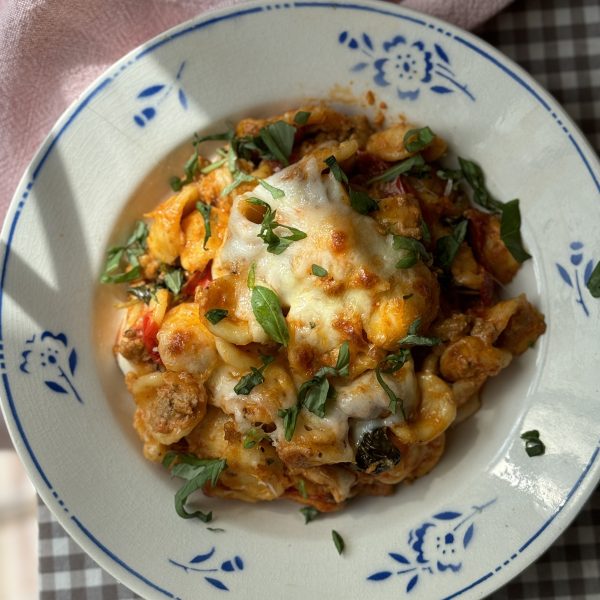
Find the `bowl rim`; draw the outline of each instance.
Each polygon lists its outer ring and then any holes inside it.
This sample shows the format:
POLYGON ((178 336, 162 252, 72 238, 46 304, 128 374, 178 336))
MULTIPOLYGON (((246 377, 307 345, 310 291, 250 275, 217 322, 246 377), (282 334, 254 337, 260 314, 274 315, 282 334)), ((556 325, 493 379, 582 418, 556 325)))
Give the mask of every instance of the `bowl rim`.
MULTIPOLYGON (((600 162, 589 142, 554 97, 532 78, 525 70, 488 43, 474 34, 442 20, 398 5, 386 4, 373 0, 357 0, 350 2, 325 0, 295 1, 278 4, 267 0, 251 0, 242 4, 204 12, 165 31, 136 47, 106 69, 70 104, 53 126, 28 165, 16 189, 5 217, 0 235, 5 244, 0 260, 0 352, 2 351, 5 278, 11 250, 11 245, 20 214, 48 157, 60 141, 62 135, 92 100, 106 88, 114 76, 163 45, 183 36, 226 20, 262 12, 269 6, 286 9, 319 8, 358 10, 375 13, 386 17, 402 19, 415 25, 425 26, 445 33, 471 51, 476 53, 509 76, 547 111, 574 147, 596 187, 600 193, 600 162)), ((0 405, 13 444, 37 492, 63 528, 101 567, 136 593, 145 594, 153 590, 169 597, 173 595, 130 567, 104 545, 74 516, 69 516, 62 511, 61 503, 31 447, 19 417, 6 373, 2 373, 3 384, 0 388, 0 405)), ((505 584, 537 559, 549 548, 577 515, 600 479, 600 466, 597 461, 600 450, 600 439, 587 464, 557 510, 548 518, 540 529, 520 548, 519 553, 535 541, 549 528, 544 544, 534 544, 531 554, 519 561, 511 560, 511 564, 501 570, 491 571, 482 577, 452 594, 449 598, 458 597, 494 577, 494 585, 478 589, 478 593, 489 593, 505 584)))

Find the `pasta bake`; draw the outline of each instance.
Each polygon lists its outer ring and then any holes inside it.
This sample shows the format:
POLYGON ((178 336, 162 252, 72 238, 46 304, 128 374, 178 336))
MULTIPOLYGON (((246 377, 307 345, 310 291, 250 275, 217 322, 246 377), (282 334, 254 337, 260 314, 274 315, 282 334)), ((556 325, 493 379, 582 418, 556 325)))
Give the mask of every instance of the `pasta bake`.
POLYGON ((544 318, 524 295, 503 299, 499 293, 529 256, 521 243, 519 201, 501 202, 489 194, 481 168, 473 161, 460 158, 457 169, 441 165, 448 144, 430 129, 401 121, 385 128, 372 124, 364 115, 346 115, 320 103, 266 119, 243 118, 230 131, 194 138, 194 151, 181 176, 171 179, 174 194, 143 216, 124 245, 110 249, 102 281, 128 284, 122 325, 114 349, 135 405, 134 424, 147 459, 162 463, 186 482, 175 500, 180 516, 207 519, 211 516, 185 507, 190 494, 201 487, 207 495, 250 501, 289 499, 322 511, 338 510, 353 496, 391 494, 399 482, 409 482, 428 473, 443 455, 447 431, 478 410, 482 386, 528 349, 545 330, 544 318))

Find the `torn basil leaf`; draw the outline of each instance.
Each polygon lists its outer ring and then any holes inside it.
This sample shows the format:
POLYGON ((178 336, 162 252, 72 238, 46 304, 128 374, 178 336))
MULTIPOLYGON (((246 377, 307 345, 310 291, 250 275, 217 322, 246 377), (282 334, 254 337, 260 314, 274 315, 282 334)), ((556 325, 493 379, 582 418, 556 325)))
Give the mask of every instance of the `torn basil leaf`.
POLYGON ((110 283, 117 284, 132 281, 141 277, 142 273, 142 269, 139 261, 139 257, 146 252, 147 246, 148 226, 141 220, 136 222, 133 230, 126 242, 124 246, 113 247, 108 250, 103 272, 100 279, 101 283, 110 283))
POLYGON ((389 410, 395 415, 399 406, 400 411, 405 421, 406 419, 404 409, 403 400, 399 398, 387 383, 384 379, 378 366, 375 370, 376 379, 388 397, 390 401, 389 406, 389 410))
POLYGON ((328 275, 328 271, 322 267, 318 265, 314 264, 312 264, 311 269, 313 275, 320 277, 325 277, 328 275))
POLYGON ((463 175, 472 188, 474 193, 474 200, 483 207, 489 210, 499 212, 502 210, 502 203, 496 200, 492 197, 485 184, 485 179, 481 167, 472 161, 459 157, 459 162, 461 169, 463 175))
POLYGON ((399 176, 415 169, 418 173, 425 166, 425 162, 421 155, 417 154, 395 165, 378 176, 372 178, 368 181, 368 185, 378 182, 382 182, 393 181, 399 176))
POLYGON ((211 324, 215 325, 225 318, 226 318, 228 314, 228 310, 224 309, 216 308, 208 311, 204 315, 211 324))
POLYGON ((595 298, 600 298, 600 262, 596 264, 596 265, 591 274, 585 283, 591 295, 595 298))
POLYGON ((272 363, 274 359, 274 356, 266 356, 261 356, 262 364, 260 368, 251 367, 251 371, 240 379, 234 388, 234 392, 238 395, 247 395, 258 385, 264 382, 264 371, 268 365, 272 363))
POLYGON ((294 127, 283 121, 278 121, 268 125, 260 130, 259 137, 273 157, 285 166, 289 166, 289 158, 293 148, 296 130, 294 127))
POLYGON ((273 186, 263 179, 259 179, 259 184, 267 190, 269 191, 273 199, 278 199, 285 196, 285 192, 282 190, 273 186))
POLYGON ((185 505, 190 495, 208 483, 213 487, 216 485, 221 474, 227 467, 226 459, 200 459, 193 455, 174 452, 170 452, 165 455, 162 465, 170 470, 172 476, 184 479, 186 483, 178 490, 175 496, 175 506, 177 514, 184 519, 197 518, 204 522, 211 522, 213 513, 204 513, 200 511, 189 512, 185 509, 185 505))
POLYGON ((343 170, 336 160, 335 156, 332 155, 324 160, 336 180, 341 183, 348 183, 348 178, 343 170))
POLYGON ((299 125, 305 125, 310 117, 311 113, 306 111, 299 111, 295 114, 294 118, 294 122, 299 125))
POLYGON ((434 346, 440 344, 441 340, 439 338, 423 336, 417 334, 421 324, 421 319, 417 318, 410 325, 406 336, 399 341, 398 344, 402 345, 406 344, 416 346, 434 346))
POLYGON ((295 430, 298 416, 300 410, 300 406, 301 405, 297 404, 293 406, 285 409, 278 409, 278 416, 282 418, 284 427, 285 434, 285 438, 287 441, 291 441, 295 430))
POLYGON ((299 512, 304 516, 305 520, 305 524, 308 524, 320 515, 320 511, 312 506, 307 506, 300 509, 299 508, 299 512))
POLYGON ((502 210, 500 232, 501 239, 510 253, 517 262, 521 263, 532 257, 525 250, 522 243, 520 231, 521 223, 521 219, 518 198, 506 203, 502 206, 502 210))
POLYGON ((202 203, 203 202, 196 202, 196 208, 201 214, 203 218, 205 230, 203 245, 203 249, 206 250, 206 245, 208 240, 211 236, 211 223, 210 219, 211 211, 211 205, 202 203))
POLYGON ((435 135, 429 127, 424 127, 422 128, 409 130, 405 135, 403 140, 405 148, 408 152, 418 152, 424 149, 432 143, 435 138, 435 135))
POLYGON ((172 269, 165 274, 164 279, 164 283, 167 288, 176 296, 180 293, 184 278, 183 269, 172 269))
POLYGON ((358 190, 350 185, 349 190, 349 197, 352 208, 361 214, 366 215, 374 211, 378 210, 379 206, 376 200, 375 200, 366 192, 358 190))
POLYGON ((462 242, 464 241, 467 232, 468 222, 466 219, 459 222, 454 228, 451 234, 440 238, 437 240, 435 252, 436 260, 441 267, 446 270, 450 268, 454 260, 462 242))
POLYGON ((394 249, 403 251, 403 254, 396 264, 396 268, 408 268, 413 266, 420 259, 424 261, 429 261, 431 257, 421 242, 413 238, 404 236, 394 235, 393 238, 393 245, 394 249))
POLYGON ((521 439, 525 440, 525 449, 529 457, 531 457, 543 455, 545 452, 545 447, 544 443, 540 439, 538 430, 530 430, 520 435, 521 439))
POLYGON ((255 317, 267 335, 273 340, 285 346, 289 344, 289 331, 284 317, 282 311, 279 298, 276 293, 272 290, 263 286, 256 285, 252 287, 251 298, 251 304, 255 317))
POLYGON ((335 546, 337 550, 340 555, 343 553, 345 547, 345 543, 343 539, 339 533, 335 530, 332 530, 332 536, 335 546))

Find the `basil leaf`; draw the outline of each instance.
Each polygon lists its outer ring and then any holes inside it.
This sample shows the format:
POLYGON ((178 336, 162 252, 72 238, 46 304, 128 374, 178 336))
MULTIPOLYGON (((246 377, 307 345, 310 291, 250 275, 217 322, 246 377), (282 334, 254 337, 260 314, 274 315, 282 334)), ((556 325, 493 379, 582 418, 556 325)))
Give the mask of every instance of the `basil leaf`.
POLYGON ((314 378, 305 382, 300 386, 298 396, 299 402, 308 410, 322 419, 325 415, 325 408, 326 402, 330 395, 333 391, 330 387, 328 379, 324 377, 322 378, 314 378))
POLYGON ((453 262, 462 242, 464 241, 466 235, 468 224, 468 220, 463 220, 457 224, 450 235, 442 237, 437 240, 435 252, 437 261, 443 269, 449 269, 453 262))
POLYGON ((214 533, 221 533, 226 531, 226 530, 222 528, 218 528, 208 527, 206 529, 214 533))
POLYGON ((336 530, 332 530, 332 536, 335 546, 337 550, 340 555, 343 553, 345 546, 344 540, 341 536, 336 530))
POLYGON ((303 514, 305 519, 305 524, 308 524, 320 515, 320 511, 312 506, 307 506, 300 509, 299 508, 299 512, 303 514))
POLYGON ((201 143, 207 141, 223 141, 227 140, 230 141, 234 136, 233 130, 229 130, 231 131, 201 136, 201 137, 194 133, 194 140, 193 144, 196 146, 201 143))
POLYGON ((340 347, 336 364, 335 369, 337 371, 337 375, 340 376, 348 377, 349 375, 350 354, 348 341, 345 341, 340 347))
POLYGON ((252 290, 255 286, 255 281, 256 263, 252 263, 249 269, 247 279, 247 285, 250 290, 252 290))
POLYGON ((300 410, 300 406, 301 405, 297 404, 289 408, 283 409, 278 409, 278 416, 283 418, 283 423, 285 431, 285 438, 287 441, 291 441, 295 430, 298 416, 300 410))
POLYGON ((356 452, 356 465, 359 470, 366 471, 370 474, 376 475, 389 470, 399 463, 402 458, 402 454, 398 448, 393 444, 389 438, 387 427, 381 427, 371 430, 365 431, 358 441, 358 446, 356 452))
POLYGON ((401 369, 404 365, 411 357, 411 352, 407 349, 400 349, 397 353, 389 354, 379 363, 378 367, 381 372, 388 374, 393 373, 401 369))
POLYGON ((148 227, 144 221, 137 221, 132 232, 126 242, 125 246, 112 247, 108 250, 103 272, 100 279, 101 283, 110 283, 117 284, 132 281, 141 277, 142 270, 139 264, 138 257, 145 253, 147 246, 148 227), (125 263, 122 268, 121 263, 125 263))
POLYGON ((421 155, 417 154, 395 165, 381 174, 371 179, 366 183, 369 185, 378 182, 385 182, 395 180, 400 175, 408 172, 414 169, 418 169, 425 166, 425 162, 421 155))
POLYGON ((259 133, 260 138, 274 157, 285 166, 289 166, 289 160, 293 147, 296 130, 294 127, 283 121, 277 121, 261 129, 259 133))
POLYGON ((270 440, 270 436, 263 431, 262 429, 258 428, 252 428, 244 435, 242 444, 245 449, 251 449, 258 443, 265 439, 270 440))
POLYGON ((269 191, 273 199, 278 199, 285 196, 285 192, 282 190, 271 185, 264 179, 259 179, 259 184, 263 187, 269 191))
POLYGON ((164 278, 164 282, 167 288, 176 296, 178 295, 181 290, 184 278, 182 269, 173 269, 166 274, 164 278))
POLYGON ((348 177, 337 162, 336 157, 332 155, 327 158, 324 161, 330 169, 331 172, 336 180, 341 183, 348 183, 348 177))
POLYGON ((428 126, 423 128, 409 130, 404 137, 404 143, 405 149, 409 152, 418 152, 424 149, 432 143, 436 136, 428 126))
POLYGON ((393 247, 397 250, 403 250, 404 254, 396 264, 396 268, 408 268, 413 266, 420 259, 424 261, 429 261, 431 257, 421 242, 413 238, 404 236, 394 235, 393 238, 393 247))
POLYGON ((532 257, 527 253, 523 247, 520 233, 521 219, 518 198, 506 203, 502 207, 502 211, 500 231, 501 239, 510 253, 517 262, 521 263, 532 257))
POLYGON ((147 285, 143 284, 128 288, 126 293, 130 294, 139 300, 145 302, 143 303, 148 304, 152 299, 156 299, 156 293, 158 286, 156 285, 147 285))
POLYGON ((182 189, 183 185, 183 183, 180 177, 176 176, 172 176, 169 181, 169 184, 173 192, 178 192, 182 189))
POLYGON ((585 282, 588 289, 591 295, 595 298, 600 297, 600 261, 595 267, 587 281, 585 282))
POLYGON ((351 186, 349 188, 349 197, 352 208, 361 214, 365 215, 371 212, 378 210, 379 206, 376 200, 374 200, 368 193, 356 189, 351 186))
POLYGON ((204 315, 209 322, 214 325, 218 323, 228 315, 228 310, 224 309, 215 308, 208 311, 204 315))
POLYGON ((318 265, 314 264, 312 264, 311 269, 313 275, 320 277, 325 277, 328 275, 328 271, 322 267, 318 265))
POLYGON ((492 197, 485 184, 484 175, 482 170, 477 164, 472 161, 459 157, 459 163, 464 177, 473 189, 475 201, 486 209, 498 212, 502 210, 502 203, 496 200, 492 197))
POLYGON ((289 333, 286 322, 281 309, 279 298, 275 292, 268 288, 261 286, 253 286, 251 296, 251 303, 254 315, 265 332, 270 338, 286 347, 289 342, 289 333))
POLYGON ((221 197, 225 196, 229 194, 240 185, 245 182, 253 182, 256 178, 244 172, 240 171, 236 171, 233 179, 232 183, 227 186, 221 191, 220 195, 221 197))
POLYGON ((418 331, 422 320, 418 317, 410 326, 408 330, 408 335, 401 339, 398 343, 399 345, 408 344, 416 346, 429 346, 429 347, 437 345, 441 343, 441 339, 434 337, 429 337, 418 335, 418 331))
POLYGON ((399 406, 403 419, 406 420, 405 412, 404 411, 403 400, 399 398, 384 380, 381 374, 380 369, 378 365, 375 370, 376 379, 390 400, 389 409, 395 415, 399 406))
POLYGON ((264 382, 264 376, 263 374, 266 367, 274 360, 274 356, 260 356, 263 363, 260 368, 251 367, 251 372, 241 378, 234 388, 235 393, 238 395, 248 395, 254 387, 264 382))
POLYGON ((267 245, 267 251, 274 254, 279 255, 294 241, 298 241, 307 237, 306 233, 293 227, 283 225, 275 221, 276 211, 272 210, 269 204, 258 198, 251 197, 246 200, 251 204, 265 207, 266 210, 261 223, 261 229, 257 236, 262 239, 267 245), (279 236, 273 230, 277 228, 283 228, 288 230, 292 234, 285 236, 279 236))
POLYGON ((308 494, 306 488, 305 481, 301 478, 296 485, 297 488, 299 492, 304 499, 308 499, 308 494))
POLYGON ((299 125, 305 125, 310 117, 311 113, 306 111, 300 111, 295 114, 294 118, 294 122, 299 125))
POLYGON ((200 511, 186 512, 185 504, 192 493, 209 483, 214 487, 223 471, 228 467, 225 459, 199 459, 193 455, 170 452, 163 458, 163 466, 171 469, 171 475, 187 480, 185 484, 178 490, 175 496, 175 506, 177 514, 183 518, 197 518, 204 522, 212 521, 212 513, 204 513, 200 511), (179 462, 172 466, 176 457, 179 462))
POLYGON ((206 175, 224 165, 227 161, 227 158, 223 158, 221 159, 211 163, 205 167, 201 168, 199 172, 206 175))
POLYGON ((210 219, 211 211, 211 205, 205 204, 201 202, 196 202, 196 209, 202 214, 204 222, 205 230, 204 240, 203 245, 203 249, 206 250, 206 245, 208 240, 211 236, 211 223, 210 219))
POLYGON ((543 455, 545 452, 545 446, 539 437, 539 431, 535 430, 533 430, 522 433, 520 438, 526 441, 525 445, 525 449, 529 457, 531 457, 543 455))

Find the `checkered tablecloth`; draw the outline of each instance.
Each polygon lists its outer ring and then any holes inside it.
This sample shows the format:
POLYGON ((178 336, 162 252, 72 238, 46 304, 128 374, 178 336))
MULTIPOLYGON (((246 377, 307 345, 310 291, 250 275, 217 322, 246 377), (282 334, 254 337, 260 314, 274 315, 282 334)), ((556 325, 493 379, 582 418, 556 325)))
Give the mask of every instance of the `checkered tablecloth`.
MULTIPOLYGON (((476 33, 521 65, 549 90, 578 124, 597 152, 600 151, 600 0, 516 0, 509 8, 489 22, 476 33)), ((491 600, 518 599, 536 600, 542 598, 600 600, 600 487, 570 527, 540 559, 503 588, 490 596, 491 600)), ((138 597, 103 571, 69 538, 44 505, 39 504, 39 546, 40 600, 130 600, 138 597)))

